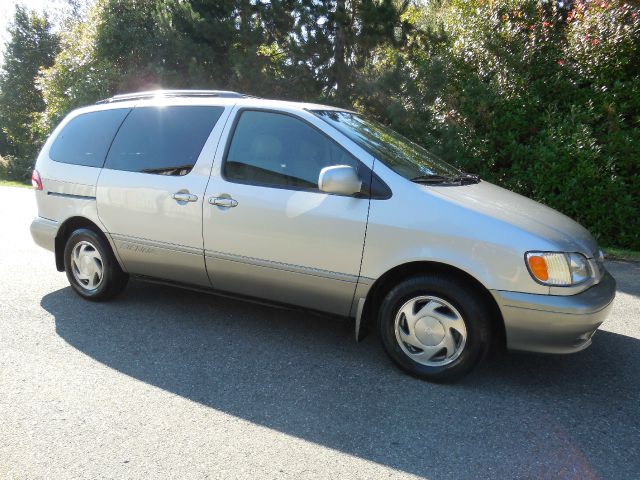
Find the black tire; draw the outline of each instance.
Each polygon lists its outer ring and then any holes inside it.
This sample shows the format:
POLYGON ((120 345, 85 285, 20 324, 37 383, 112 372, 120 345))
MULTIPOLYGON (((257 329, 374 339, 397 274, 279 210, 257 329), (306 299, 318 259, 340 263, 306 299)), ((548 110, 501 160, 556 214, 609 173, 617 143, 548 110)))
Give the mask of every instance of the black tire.
POLYGON ((436 382, 445 382, 457 379, 468 373, 484 359, 491 345, 492 327, 491 310, 480 293, 469 283, 452 275, 430 274, 421 274, 404 280, 388 292, 383 300, 378 313, 378 330, 385 350, 392 360, 402 369, 412 375, 425 380, 436 382), (429 296, 441 298, 452 305, 461 315, 466 328, 466 341, 455 359, 445 365, 425 365, 414 360, 402 348, 396 335, 396 316, 401 308, 412 299, 421 296, 429 296))
POLYGON ((103 237, 92 230, 85 228, 81 228, 72 232, 66 242, 64 253, 64 262, 65 270, 68 280, 75 292, 85 299, 93 301, 103 301, 111 299, 123 291, 128 281, 128 276, 120 267, 109 244, 103 237), (101 279, 95 288, 89 288, 78 279, 74 271, 79 271, 72 261, 73 249, 82 242, 89 245, 97 251, 101 260, 97 263, 101 265, 102 273, 101 279))

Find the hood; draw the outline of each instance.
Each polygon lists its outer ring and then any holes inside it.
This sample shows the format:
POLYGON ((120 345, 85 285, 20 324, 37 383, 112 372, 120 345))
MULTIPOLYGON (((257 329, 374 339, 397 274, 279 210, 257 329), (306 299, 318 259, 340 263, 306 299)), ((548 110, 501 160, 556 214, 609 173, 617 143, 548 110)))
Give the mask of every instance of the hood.
POLYGON ((475 184, 456 186, 423 186, 431 193, 482 214, 510 224, 557 245, 558 251, 579 252, 589 257, 593 257, 597 250, 597 244, 592 235, 584 227, 565 215, 530 199, 485 181, 475 184))

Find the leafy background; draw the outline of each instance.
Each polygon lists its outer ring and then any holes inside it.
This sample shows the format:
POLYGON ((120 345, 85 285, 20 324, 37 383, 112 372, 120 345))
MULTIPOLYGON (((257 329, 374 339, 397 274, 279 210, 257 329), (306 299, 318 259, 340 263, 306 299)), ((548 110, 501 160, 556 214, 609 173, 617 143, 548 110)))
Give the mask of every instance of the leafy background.
POLYGON ((313 101, 353 108, 376 118, 466 170, 556 208, 588 227, 602 244, 640 250, 640 8, 635 2, 601 1, 430 0, 333 0, 222 0, 68 0, 69 7, 55 29, 44 15, 17 8, 0 75, 0 177, 27 180, 38 151, 50 131, 72 109, 118 93, 155 88, 207 88, 229 89, 264 97, 313 101))

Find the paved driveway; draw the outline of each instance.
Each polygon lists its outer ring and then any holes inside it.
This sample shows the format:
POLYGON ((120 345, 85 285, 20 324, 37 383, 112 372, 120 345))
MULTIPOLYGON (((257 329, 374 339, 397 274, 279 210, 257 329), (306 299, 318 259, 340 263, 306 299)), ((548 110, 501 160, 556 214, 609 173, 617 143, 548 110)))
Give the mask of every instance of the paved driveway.
POLYGON ((337 478, 427 478, 431 479, 494 478, 638 478, 640 471, 640 264, 608 263, 620 286, 612 315, 586 351, 567 357, 508 355, 494 360, 457 385, 433 385, 402 375, 386 358, 374 336, 357 345, 352 339, 352 326, 346 322, 133 281, 118 300, 103 305, 82 301, 68 288, 65 275, 55 271, 53 255, 33 245, 27 229, 35 210, 31 190, 0 187, 0 478, 337 478))

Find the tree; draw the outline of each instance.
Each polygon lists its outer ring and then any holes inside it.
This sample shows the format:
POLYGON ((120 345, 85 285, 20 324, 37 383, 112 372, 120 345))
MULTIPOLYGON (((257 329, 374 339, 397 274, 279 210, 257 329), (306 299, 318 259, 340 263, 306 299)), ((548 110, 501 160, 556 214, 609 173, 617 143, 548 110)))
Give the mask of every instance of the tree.
POLYGON ((398 46, 402 32, 408 25, 402 18, 410 6, 409 0, 335 0, 335 6, 328 11, 327 36, 331 41, 332 60, 326 81, 331 95, 339 103, 347 105, 354 103, 358 95, 358 85, 362 72, 376 62, 380 48, 398 46))
POLYGON ((51 31, 51 25, 46 16, 27 10, 21 6, 17 6, 13 22, 9 29, 10 38, 6 46, 3 66, 0 75, 0 124, 6 141, 0 142, 1 154, 15 157, 20 164, 30 164, 34 159, 40 144, 32 131, 32 124, 38 113, 44 111, 45 106, 41 92, 35 86, 35 80, 40 69, 52 66, 58 46, 57 36, 51 31))

